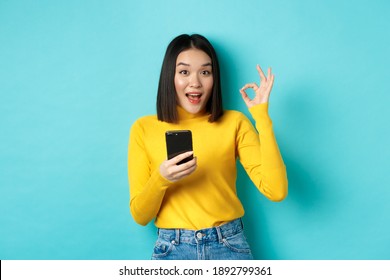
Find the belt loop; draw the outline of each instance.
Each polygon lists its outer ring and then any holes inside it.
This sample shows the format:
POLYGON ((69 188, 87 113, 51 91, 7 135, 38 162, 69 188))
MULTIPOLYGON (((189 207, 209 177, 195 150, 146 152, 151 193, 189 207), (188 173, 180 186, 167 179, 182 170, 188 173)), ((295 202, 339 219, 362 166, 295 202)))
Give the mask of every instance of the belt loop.
POLYGON ((175 240, 176 244, 179 244, 180 242, 180 229, 175 229, 175 233, 176 237, 175 235, 175 240))
POLYGON ((215 228, 217 232, 219 243, 222 243, 223 241, 223 236, 221 230, 222 229, 218 226, 216 227, 215 228))

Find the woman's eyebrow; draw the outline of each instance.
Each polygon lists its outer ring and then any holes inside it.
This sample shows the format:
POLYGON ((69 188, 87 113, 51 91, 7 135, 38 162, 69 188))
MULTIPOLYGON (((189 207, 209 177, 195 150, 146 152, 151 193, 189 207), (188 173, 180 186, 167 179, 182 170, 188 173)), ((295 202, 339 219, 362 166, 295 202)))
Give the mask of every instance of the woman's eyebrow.
MULTIPOLYGON (((185 66, 189 66, 191 65, 183 62, 180 62, 176 65, 178 66, 182 66, 181 65, 185 66)), ((212 66, 212 63, 210 62, 208 62, 206 63, 200 66, 204 67, 207 66, 212 66)))
POLYGON ((190 66, 190 65, 183 62, 180 62, 176 65, 179 66, 181 65, 186 66, 190 66))

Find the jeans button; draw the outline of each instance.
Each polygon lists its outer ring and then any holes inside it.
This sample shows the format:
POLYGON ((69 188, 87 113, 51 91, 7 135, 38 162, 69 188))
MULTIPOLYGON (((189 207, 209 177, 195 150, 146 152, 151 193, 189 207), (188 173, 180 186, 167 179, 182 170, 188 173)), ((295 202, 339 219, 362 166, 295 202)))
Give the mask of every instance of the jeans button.
POLYGON ((201 239, 203 235, 202 234, 201 232, 198 232, 196 235, 197 238, 200 239, 201 239))

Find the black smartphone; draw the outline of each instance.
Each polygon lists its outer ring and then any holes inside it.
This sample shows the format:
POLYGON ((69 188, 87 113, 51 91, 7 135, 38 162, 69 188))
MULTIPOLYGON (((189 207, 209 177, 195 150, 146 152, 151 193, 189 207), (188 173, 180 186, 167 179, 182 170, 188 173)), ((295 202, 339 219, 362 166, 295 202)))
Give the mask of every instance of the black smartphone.
MULTIPOLYGON (((167 131, 165 134, 166 138, 167 156, 168 160, 176 156, 185 152, 191 151, 193 150, 192 143, 192 134, 190 130, 174 130, 172 131, 167 131)), ((184 159, 178 163, 177 164, 179 165, 189 161, 193 158, 192 154, 191 156, 184 159)))

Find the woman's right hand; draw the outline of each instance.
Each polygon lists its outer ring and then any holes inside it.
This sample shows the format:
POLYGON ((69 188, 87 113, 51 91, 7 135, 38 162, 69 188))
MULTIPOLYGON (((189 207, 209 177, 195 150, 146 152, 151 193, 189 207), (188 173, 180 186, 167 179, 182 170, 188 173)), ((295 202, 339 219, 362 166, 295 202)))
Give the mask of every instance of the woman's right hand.
POLYGON ((191 151, 179 155, 169 160, 164 160, 160 166, 160 174, 166 179, 172 182, 176 182, 185 177, 186 177, 191 174, 195 171, 197 166, 197 161, 195 156, 192 160, 191 160, 185 163, 178 165, 176 164, 178 163, 182 160, 192 155, 193 155, 193 151, 191 151))

